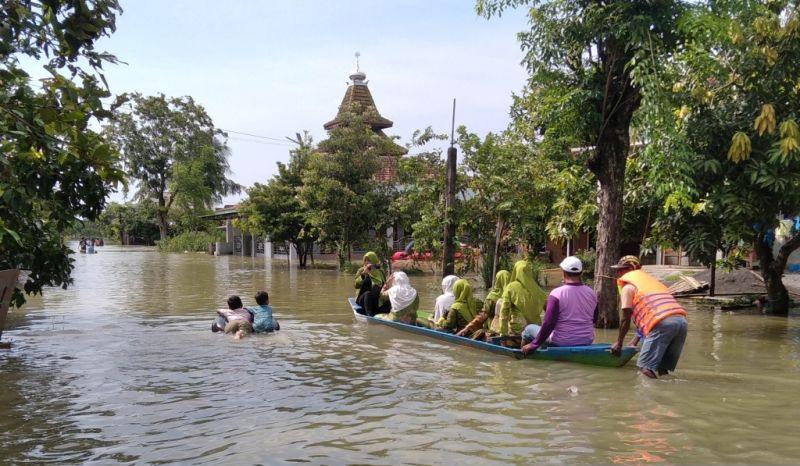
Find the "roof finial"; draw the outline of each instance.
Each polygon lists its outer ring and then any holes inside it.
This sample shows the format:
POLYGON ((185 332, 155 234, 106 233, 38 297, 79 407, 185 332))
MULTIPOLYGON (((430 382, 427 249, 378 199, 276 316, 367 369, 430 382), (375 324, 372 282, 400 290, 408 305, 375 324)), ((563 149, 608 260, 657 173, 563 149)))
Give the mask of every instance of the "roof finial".
POLYGON ((355 52, 356 64, 356 71, 349 76, 352 81, 353 85, 366 85, 366 74, 360 71, 360 66, 359 59, 361 55, 360 52, 355 52))

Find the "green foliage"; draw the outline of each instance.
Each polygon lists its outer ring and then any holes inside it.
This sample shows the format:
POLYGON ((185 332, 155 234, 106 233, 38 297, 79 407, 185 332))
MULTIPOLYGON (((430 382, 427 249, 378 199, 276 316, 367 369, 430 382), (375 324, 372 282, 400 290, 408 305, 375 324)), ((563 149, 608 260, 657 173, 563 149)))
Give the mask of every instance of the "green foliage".
MULTIPOLYGON (((398 166, 399 191, 394 198, 390 208, 398 223, 411 230, 415 250, 419 252, 432 252, 433 260, 437 261, 442 258, 445 204, 444 194, 445 188, 445 168, 441 148, 431 147, 432 143, 446 139, 447 135, 437 134, 429 127, 424 130, 415 132, 412 137, 411 150, 419 150, 416 154, 401 158, 398 166)), ((460 175, 457 179, 457 192, 463 192, 464 177, 460 175)))
POLYGON ((675 117, 659 125, 666 142, 655 147, 649 157, 657 162, 668 157, 676 161, 670 176, 678 179, 680 183, 665 184, 670 188, 660 219, 660 232, 668 239, 685 244, 692 255, 707 265, 715 260, 711 252, 722 246, 743 240, 752 241, 760 231, 752 227, 757 224, 764 230, 777 227, 778 214, 800 212, 800 151, 781 152, 782 135, 778 132, 759 134, 753 122, 762 115, 764 103, 775 102, 776 115, 787 123, 800 114, 800 106, 797 102, 798 84, 793 61, 800 58, 796 9, 786 8, 784 25, 779 24, 782 13, 780 2, 765 2, 744 7, 736 4, 720 4, 686 18, 682 25, 694 40, 676 64, 684 72, 673 86, 673 94, 664 100, 675 109, 675 117), (731 140, 737 133, 748 134, 753 144, 746 161, 731 161, 728 156, 731 140), (713 56, 703 51, 710 48, 720 51, 713 56), (676 146, 685 148, 676 154, 668 149, 676 146))
POLYGON ((127 102, 120 110, 112 123, 105 128, 122 152, 128 175, 138 185, 137 200, 149 199, 158 205, 156 213, 161 239, 166 239, 169 230, 170 212, 173 204, 177 204, 186 212, 202 213, 225 195, 239 192, 240 187, 227 177, 229 170, 228 160, 229 152, 225 141, 226 135, 214 126, 213 122, 203 107, 195 103, 191 97, 167 98, 163 94, 156 96, 145 96, 137 93, 125 97, 127 102))
POLYGON ((348 274, 355 274, 359 270, 362 265, 361 263, 348 261, 343 264, 340 264, 339 268, 341 272, 348 274))
POLYGON ((596 251, 592 250, 579 250, 574 254, 581 260, 583 267, 583 272, 582 276, 583 280, 587 283, 593 283, 595 276, 595 271, 594 271, 597 258, 596 251))
POLYGON ((298 194, 302 186, 302 177, 314 150, 310 136, 306 133, 301 145, 290 153, 290 161, 288 165, 278 163, 278 174, 265 184, 256 183, 248 192, 248 198, 243 202, 239 211, 242 219, 239 224, 244 230, 267 235, 274 242, 290 242, 299 256, 300 267, 305 267, 307 257, 312 251, 313 245, 318 235, 317 229, 310 223, 308 212, 298 198, 298 194))
MULTIPOLYGON (((485 262, 494 262, 498 222, 502 227, 500 233, 500 262, 507 261, 507 244, 525 247, 528 251, 538 252, 546 242, 546 228, 555 196, 552 180, 555 175, 555 165, 532 146, 521 141, 512 133, 498 135, 490 133, 483 139, 461 127, 458 131, 459 135, 458 142, 464 153, 463 165, 468 176, 467 187, 470 194, 463 203, 461 229, 481 251, 485 262)), ((490 286, 494 277, 485 263, 481 268, 486 287, 490 286)))
POLYGON ((396 152, 392 140, 373 131, 369 124, 371 109, 362 112, 358 107, 342 110, 339 116, 340 124, 330 131, 329 139, 321 142, 317 151, 310 155, 307 168, 302 175, 303 186, 299 189, 299 198, 302 206, 308 214, 307 219, 318 229, 321 241, 335 246, 341 266, 347 262, 354 244, 368 240, 367 232, 371 229, 378 231, 392 222, 389 209, 393 186, 388 183, 378 182, 375 177, 379 167, 379 157, 396 152))
POLYGON ((688 38, 687 47, 676 58, 669 73, 671 89, 662 89, 659 111, 649 121, 656 142, 648 155, 654 166, 670 167, 658 183, 667 195, 657 221, 655 233, 666 241, 683 244, 691 256, 707 265, 714 263, 716 250, 736 250, 742 242, 753 242, 758 253, 770 300, 784 314, 788 308, 788 295, 780 280, 790 252, 800 246, 800 237, 790 237, 774 257, 770 237, 781 215, 800 212, 800 153, 795 121, 800 114, 799 87, 795 65, 800 58, 800 22, 797 2, 762 1, 758 2, 714 2, 683 17, 680 27, 688 38))
POLYGON ((157 207, 153 202, 144 201, 137 203, 111 203, 98 218, 97 225, 100 229, 103 237, 111 239, 124 245, 153 245, 159 237, 159 232, 155 217, 157 207))
MULTIPOLYGON (((587 2, 579 0, 477 0, 477 12, 486 17, 498 16, 506 8, 527 7, 530 29, 518 34, 530 78, 521 95, 515 97, 512 113, 515 132, 528 141, 537 142, 542 153, 562 170, 569 164, 582 163, 595 175, 598 185, 597 269, 604 270, 618 259, 623 218, 625 175, 630 145, 630 132, 635 113, 648 97, 644 91, 648 82, 659 82, 659 71, 683 41, 676 22, 691 3, 680 1, 622 1, 587 2)), ((618 324, 616 289, 611 283, 599 282, 600 314, 599 326, 612 327, 618 324)), ((576 228, 564 221, 564 216, 574 213, 561 204, 561 222, 557 218, 550 230, 557 233, 576 228)))
POLYGON ((203 231, 187 231, 167 239, 155 241, 159 250, 163 252, 207 252, 210 244, 220 240, 222 235, 203 231))
MULTIPOLYGON (((94 220, 101 212, 107 195, 122 181, 117 154, 93 128, 111 114, 102 101, 110 96, 100 72, 103 63, 116 63, 114 56, 94 50, 94 41, 113 32, 116 16, 121 10, 115 0, 99 0, 89 3, 58 0, 46 1, 7 0, 0 3, 0 154, 0 250, 0 269, 19 268, 31 271, 23 288, 26 294, 40 293, 44 286, 67 286, 71 281, 72 260, 61 236, 81 219, 94 220), (42 63, 49 75, 34 82, 20 64, 35 62, 42 63)), ((26 301, 23 293, 16 292, 12 303, 18 307, 26 301)))

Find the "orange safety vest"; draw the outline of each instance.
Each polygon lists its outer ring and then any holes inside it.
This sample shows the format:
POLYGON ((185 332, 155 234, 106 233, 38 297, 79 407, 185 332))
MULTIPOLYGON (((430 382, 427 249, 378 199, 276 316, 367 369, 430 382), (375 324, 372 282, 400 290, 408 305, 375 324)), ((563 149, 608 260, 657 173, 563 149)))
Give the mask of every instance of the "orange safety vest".
POLYGON ((686 311, 676 300, 665 285, 649 274, 641 270, 634 270, 623 275, 618 281, 620 289, 629 283, 637 288, 634 300, 634 307, 632 316, 634 324, 647 336, 658 323, 667 317, 676 316, 687 316, 686 311))

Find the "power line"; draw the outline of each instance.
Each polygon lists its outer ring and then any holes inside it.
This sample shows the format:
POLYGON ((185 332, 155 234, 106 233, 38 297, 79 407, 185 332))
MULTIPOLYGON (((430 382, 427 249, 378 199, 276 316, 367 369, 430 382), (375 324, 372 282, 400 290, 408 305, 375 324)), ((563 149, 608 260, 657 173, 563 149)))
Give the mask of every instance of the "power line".
POLYGON ((268 145, 284 147, 292 147, 292 144, 286 143, 271 142, 267 141, 263 141, 248 139, 233 137, 229 137, 230 140, 253 143, 258 144, 264 145, 268 145))
POLYGON ((242 135, 252 137, 263 139, 271 140, 285 143, 287 141, 283 138, 277 138, 249 133, 242 132, 220 128, 222 131, 230 133, 242 135))

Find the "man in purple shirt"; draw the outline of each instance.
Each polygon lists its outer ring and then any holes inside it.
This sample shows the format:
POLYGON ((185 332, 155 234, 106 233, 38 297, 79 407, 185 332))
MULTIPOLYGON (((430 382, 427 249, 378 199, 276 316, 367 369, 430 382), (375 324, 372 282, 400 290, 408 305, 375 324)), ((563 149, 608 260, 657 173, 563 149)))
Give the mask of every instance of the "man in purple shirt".
POLYGON ((582 264, 576 256, 571 256, 564 259, 560 264, 563 274, 563 285, 555 289, 550 293, 542 326, 533 324, 526 326, 522 334, 522 351, 526 354, 539 348, 545 344, 556 346, 579 346, 592 344, 594 337, 594 324, 597 318, 597 297, 593 289, 581 282, 582 264))

